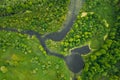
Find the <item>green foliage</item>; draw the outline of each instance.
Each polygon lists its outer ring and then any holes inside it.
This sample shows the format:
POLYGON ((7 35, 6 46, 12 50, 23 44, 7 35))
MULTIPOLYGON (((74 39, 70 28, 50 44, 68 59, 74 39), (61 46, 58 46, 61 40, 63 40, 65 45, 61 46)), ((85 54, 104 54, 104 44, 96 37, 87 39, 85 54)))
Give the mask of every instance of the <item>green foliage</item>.
POLYGON ((0 26, 3 27, 15 28, 23 30, 23 29, 26 30, 33 30, 38 32, 42 34, 43 32, 43 34, 47 32, 47 33, 52 32, 54 32, 58 30, 62 25, 62 24, 66 17, 66 15, 68 11, 69 0, 60 0, 56 2, 55 0, 9 0, 11 1, 7 0, 5 0, 1 2, 0 7, 0 26))
MULTIPOLYGON (((96 51, 91 54, 85 58, 86 65, 82 73, 82 75, 81 75, 83 80, 89 80, 87 79, 96 80, 119 80, 120 78, 120 72, 119 74, 120 68, 117 66, 119 66, 120 60, 120 39, 119 35, 120 31, 119 27, 120 25, 117 23, 119 23, 119 19, 115 20, 117 21, 114 21, 114 25, 113 25, 109 28, 111 29, 109 33, 108 37, 104 42, 104 43, 99 50, 96 51)), ((119 11, 117 11, 118 15, 116 17, 114 16, 116 18, 120 17, 119 16, 119 14, 120 16, 119 11)), ((114 7, 115 9, 117 8, 115 7, 114 7)))
POLYGON ((38 79, 45 80, 49 80, 47 79, 56 80, 69 80, 70 76, 70 73, 65 64, 64 61, 58 58, 50 56, 47 56, 45 51, 44 50, 40 44, 39 46, 39 42, 36 37, 29 38, 29 36, 25 35, 17 34, 19 33, 9 32, 9 33, 5 31, 1 31, 0 34, 0 68, 0 80, 7 79, 18 80, 16 79, 23 80, 40 80, 38 79), (14 77, 12 76, 15 75, 14 77))
MULTIPOLYGON (((86 2, 84 6, 77 17, 77 19, 72 27, 72 28, 65 38, 62 41, 58 42, 54 42, 51 40, 46 41, 47 47, 52 51, 58 52, 58 53, 66 55, 70 54, 69 50, 76 47, 80 47, 85 44, 89 44, 90 42, 90 48, 94 51, 87 55, 88 56, 83 56, 85 63, 85 67, 82 72, 80 76, 77 78, 80 80, 119 80, 120 78, 120 27, 119 29, 120 23, 120 10, 119 6, 120 2, 119 0, 86 0, 86 2)), ((31 36, 23 35, 18 33, 2 31, 0 33, 0 80, 8 79, 15 80, 69 80, 70 78, 70 72, 67 68, 63 60, 59 59, 58 58, 46 55, 46 53, 35 36, 29 37, 31 36)), ((68 5, 70 0, 0 0, 0 26, 3 27, 15 28, 19 30, 33 30, 38 32, 44 34, 57 31, 59 30, 62 24, 65 19, 68 9, 68 5)))
POLYGON ((97 13, 91 12, 80 12, 78 16, 77 15, 77 19, 72 28, 68 33, 64 39, 65 40, 63 40, 60 42, 51 42, 53 41, 47 42, 52 44, 47 44, 50 46, 52 45, 53 46, 57 45, 56 49, 55 48, 53 49, 50 47, 48 47, 53 50, 57 50, 58 50, 59 53, 59 50, 60 50, 60 53, 65 55, 69 54, 69 50, 75 47, 79 47, 84 44, 88 44, 89 41, 90 43, 90 47, 93 49, 99 49, 102 45, 104 42, 104 35, 105 37, 108 33, 110 29, 111 28, 107 25, 105 24, 109 24, 106 20, 101 18, 97 13), (84 15, 86 16, 82 17, 84 13, 84 15), (53 43, 54 43, 56 44, 54 45, 53 43), (59 49, 57 48, 61 48, 59 49))

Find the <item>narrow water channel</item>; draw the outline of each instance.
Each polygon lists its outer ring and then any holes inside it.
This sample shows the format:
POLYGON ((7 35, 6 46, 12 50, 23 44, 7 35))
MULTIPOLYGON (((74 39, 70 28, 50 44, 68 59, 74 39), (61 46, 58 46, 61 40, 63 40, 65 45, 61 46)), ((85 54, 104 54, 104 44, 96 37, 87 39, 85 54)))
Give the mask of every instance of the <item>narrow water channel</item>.
POLYGON ((64 39, 64 38, 70 30, 74 23, 76 19, 78 14, 79 14, 80 9, 81 9, 84 2, 84 0, 70 0, 70 3, 68 13, 66 19, 63 24, 62 27, 62 29, 57 32, 50 33, 44 36, 44 38, 50 39, 54 41, 59 41, 63 39, 64 39))

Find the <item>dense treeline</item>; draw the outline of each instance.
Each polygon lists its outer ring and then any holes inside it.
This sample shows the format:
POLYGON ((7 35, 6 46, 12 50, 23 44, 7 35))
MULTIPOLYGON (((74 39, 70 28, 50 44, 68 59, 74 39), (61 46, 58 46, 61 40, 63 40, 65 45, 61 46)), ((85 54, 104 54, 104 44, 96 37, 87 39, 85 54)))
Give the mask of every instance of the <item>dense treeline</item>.
POLYGON ((59 30, 62 25, 64 20, 65 20, 67 12, 68 12, 68 6, 70 2, 70 0, 58 0, 60 1, 52 0, 4 0, 0 2, 0 26, 3 27, 15 28, 25 30, 30 30, 30 29, 38 32, 41 33, 55 32, 55 31, 59 30))
POLYGON ((111 29, 107 39, 105 41, 103 45, 100 50, 96 51, 89 55, 91 56, 87 56, 87 58, 85 58, 86 60, 86 66, 84 70, 83 69, 82 78, 84 80, 98 80, 102 79, 107 80, 119 80, 120 78, 120 71, 119 73, 120 69, 119 67, 120 65, 120 27, 119 29, 120 23, 120 10, 119 5, 116 4, 120 4, 120 3, 116 1, 117 2, 112 2, 116 5, 115 6, 116 11, 115 11, 117 14, 117 16, 115 16, 115 21, 114 25, 111 26, 111 29))

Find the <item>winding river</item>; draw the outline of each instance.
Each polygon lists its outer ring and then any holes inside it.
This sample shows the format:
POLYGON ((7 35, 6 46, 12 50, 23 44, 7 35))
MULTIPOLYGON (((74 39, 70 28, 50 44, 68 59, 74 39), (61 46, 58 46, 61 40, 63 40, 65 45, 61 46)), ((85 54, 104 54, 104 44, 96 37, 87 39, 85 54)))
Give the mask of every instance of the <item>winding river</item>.
MULTIPOLYGON (((63 23, 62 28, 62 29, 57 32, 55 32, 43 35, 39 34, 39 33, 32 30, 27 30, 19 31, 16 29, 6 28, 2 28, 0 27, 1 32, 3 30, 8 31, 15 32, 23 34, 27 34, 31 36, 34 35, 37 37, 40 43, 48 55, 50 55, 58 57, 64 60, 70 71, 71 71, 75 74, 81 71, 84 67, 84 62, 81 56, 81 54, 85 54, 90 52, 90 50, 88 46, 84 46, 80 48, 75 48, 71 50, 71 54, 67 56, 63 56, 63 55, 59 53, 51 52, 47 47, 45 43, 46 40, 50 39, 54 41, 60 41, 64 39, 64 38, 70 30, 74 23, 76 19, 78 14, 79 14, 80 8, 83 6, 81 5, 85 2, 82 0, 71 0, 70 3, 69 9, 66 19, 67 20, 63 23)), ((74 78, 73 76, 73 80, 76 80, 75 76, 74 78)))

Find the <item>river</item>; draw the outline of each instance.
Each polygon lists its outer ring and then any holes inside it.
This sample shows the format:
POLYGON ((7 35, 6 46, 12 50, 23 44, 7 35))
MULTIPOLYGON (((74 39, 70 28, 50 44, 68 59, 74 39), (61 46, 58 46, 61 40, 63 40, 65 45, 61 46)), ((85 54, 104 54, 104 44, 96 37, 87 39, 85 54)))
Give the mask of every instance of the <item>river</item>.
MULTIPOLYGON (((1 32, 3 30, 7 31, 16 32, 23 34, 27 34, 31 36, 34 35, 37 37, 40 43, 48 55, 50 55, 58 57, 64 60, 70 71, 71 71, 76 74, 77 73, 81 71, 84 67, 85 66, 84 63, 83 58, 82 60, 81 54, 85 54, 90 52, 90 50, 88 46, 84 46, 80 48, 75 48, 71 50, 71 54, 66 56, 63 56, 63 55, 59 53, 51 52, 47 47, 45 43, 46 40, 50 39, 54 41, 59 41, 63 40, 72 27, 75 21, 76 21, 77 15, 78 15, 81 8, 84 2, 83 0, 70 0, 70 3, 68 13, 66 19, 63 24, 61 30, 58 30, 58 32, 49 33, 44 35, 39 34, 39 33, 32 30, 27 30, 19 31, 16 29, 6 28, 2 28, 0 27, 1 32)), ((74 76, 73 80, 77 79, 74 76)))

